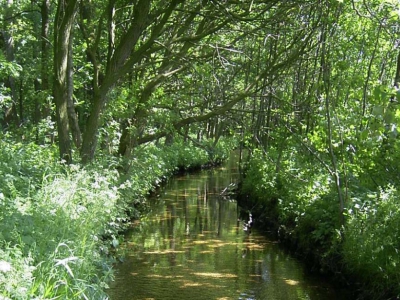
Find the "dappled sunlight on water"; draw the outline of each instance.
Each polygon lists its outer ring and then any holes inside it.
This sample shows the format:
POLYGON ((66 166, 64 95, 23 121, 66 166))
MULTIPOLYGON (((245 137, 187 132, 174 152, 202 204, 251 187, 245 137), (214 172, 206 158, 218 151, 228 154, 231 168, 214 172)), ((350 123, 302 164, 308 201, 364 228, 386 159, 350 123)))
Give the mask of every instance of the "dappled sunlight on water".
POLYGON ((151 200, 151 212, 149 216, 133 223, 133 228, 126 236, 125 247, 127 254, 124 262, 116 265, 116 280, 112 283, 109 292, 111 300, 125 299, 222 299, 346 299, 323 281, 305 277, 302 265, 279 248, 276 242, 269 240, 254 230, 250 233, 243 231, 244 222, 240 218, 236 202, 220 196, 221 191, 230 184, 236 181, 237 175, 234 168, 228 165, 225 169, 206 171, 193 175, 185 175, 174 179, 161 191, 159 196, 151 200))

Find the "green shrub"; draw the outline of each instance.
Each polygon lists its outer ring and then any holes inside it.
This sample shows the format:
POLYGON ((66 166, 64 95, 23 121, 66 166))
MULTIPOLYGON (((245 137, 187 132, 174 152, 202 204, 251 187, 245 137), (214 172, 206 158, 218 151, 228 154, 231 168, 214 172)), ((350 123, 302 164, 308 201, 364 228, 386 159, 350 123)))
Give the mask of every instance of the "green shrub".
POLYGON ((10 137, 0 135, 0 185, 2 194, 6 197, 15 197, 18 195, 24 195, 30 192, 32 189, 39 188, 43 178, 44 174, 54 172, 61 172, 61 165, 57 163, 57 154, 55 146, 39 146, 32 143, 22 143, 13 141, 10 137))
POLYGON ((376 193, 363 194, 353 198, 352 201, 353 205, 348 211, 345 242, 343 248, 343 252, 344 259, 348 268, 355 276, 363 281, 369 286, 368 290, 376 295, 381 295, 390 290, 396 287, 395 293, 400 294, 400 286, 399 288, 400 276, 399 270, 400 264, 400 206, 398 205, 399 193, 393 186, 386 189, 382 189, 376 193))
MULTIPOLYGON (((116 181, 117 176, 108 170, 102 173, 72 167, 64 174, 47 176, 39 190, 33 191, 29 197, 19 197, 12 199, 4 198, 0 204, 2 221, 0 225, 1 239, 8 243, 9 247, 17 247, 21 252, 21 256, 31 258, 28 262, 35 266, 31 278, 27 278, 21 285, 29 285, 26 292, 30 297, 49 298, 59 296, 68 299, 73 299, 79 295, 99 299, 105 297, 102 292, 104 283, 110 279, 111 273, 110 265, 105 264, 105 258, 109 248, 118 244, 118 233, 121 229, 122 219, 124 215, 123 206, 119 205, 119 194, 117 190, 116 181), (103 237, 110 237, 104 242, 103 237)), ((10 276, 16 276, 13 268, 10 272, 10 276)))
POLYGON ((245 178, 242 184, 242 192, 245 194, 250 194, 258 200, 277 199, 279 196, 279 191, 278 180, 274 164, 269 161, 267 161, 261 151, 254 151, 252 158, 247 167, 245 178))
POLYGON ((302 159, 302 156, 293 149, 289 149, 279 155, 277 151, 269 150, 268 156, 259 151, 255 151, 248 165, 242 187, 242 193, 249 194, 253 207, 261 222, 265 222, 269 226, 274 226, 280 238, 288 243, 300 253, 317 264, 324 270, 333 267, 339 254, 342 237, 340 231, 339 205, 331 177, 323 170, 309 160, 302 159), (276 165, 279 160, 279 169, 276 165))

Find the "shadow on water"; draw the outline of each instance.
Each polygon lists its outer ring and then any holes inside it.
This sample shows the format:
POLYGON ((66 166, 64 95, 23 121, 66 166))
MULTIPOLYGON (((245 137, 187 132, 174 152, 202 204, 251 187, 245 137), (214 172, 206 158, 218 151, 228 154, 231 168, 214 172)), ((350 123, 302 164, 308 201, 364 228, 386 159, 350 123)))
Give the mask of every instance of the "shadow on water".
POLYGON ((116 265, 116 280, 112 283, 108 292, 111 300, 128 299, 286 299, 346 299, 339 290, 336 290, 325 281, 307 276, 302 264, 285 252, 281 250, 277 244, 256 231, 243 230, 245 222, 239 219, 239 211, 236 201, 220 195, 223 190, 238 179, 238 172, 233 160, 222 168, 204 171, 197 174, 188 174, 172 179, 157 197, 150 199, 150 214, 137 222, 132 230, 126 234, 125 246, 128 255, 123 263, 116 265))

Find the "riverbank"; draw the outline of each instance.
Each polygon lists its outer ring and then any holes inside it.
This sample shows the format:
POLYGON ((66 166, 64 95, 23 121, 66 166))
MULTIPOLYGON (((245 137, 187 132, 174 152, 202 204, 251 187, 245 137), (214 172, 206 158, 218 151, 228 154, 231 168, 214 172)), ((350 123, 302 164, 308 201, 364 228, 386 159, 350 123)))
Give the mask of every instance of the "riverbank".
POLYGON ((400 216, 397 200, 400 194, 394 186, 381 187, 375 190, 362 185, 353 178, 344 191, 347 195, 346 206, 342 217, 339 211, 339 203, 336 189, 329 174, 304 156, 299 155, 294 157, 291 152, 281 153, 282 162, 278 167, 274 162, 279 161, 272 151, 269 159, 259 152, 255 152, 247 167, 244 179, 239 186, 239 203, 253 214, 255 225, 271 232, 314 271, 331 276, 338 282, 353 289, 359 299, 398 299, 400 292, 398 267, 400 260, 398 253, 400 242, 398 224, 400 216), (343 218, 345 223, 341 224, 343 218))
MULTIPOLYGON (((154 145, 138 148, 129 168, 129 173, 118 172, 119 160, 109 156, 100 157, 95 165, 83 167, 79 165, 65 165, 58 162, 57 150, 53 145, 39 146, 32 143, 21 143, 9 137, 3 137, 0 142, 0 162, 2 166, 0 170, 0 299, 48 299, 52 298, 73 299, 107 299, 106 289, 113 276, 112 264, 119 255, 120 233, 126 229, 129 220, 141 216, 138 207, 146 205, 145 196, 156 186, 180 169, 199 167, 210 161, 209 154, 203 149, 178 141, 170 147, 161 147, 154 145)), ((233 145, 227 140, 219 143, 214 159, 225 159, 233 145)))

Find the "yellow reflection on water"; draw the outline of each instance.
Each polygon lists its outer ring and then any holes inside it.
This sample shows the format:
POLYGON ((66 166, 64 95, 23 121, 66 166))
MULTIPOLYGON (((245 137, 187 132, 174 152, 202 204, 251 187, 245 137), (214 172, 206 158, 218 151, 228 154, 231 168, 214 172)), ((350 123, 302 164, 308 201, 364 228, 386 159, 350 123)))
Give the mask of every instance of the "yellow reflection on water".
POLYGON ((202 284, 194 282, 186 282, 180 287, 184 287, 184 288, 188 287, 201 286, 202 284))
POLYGON ((201 240, 192 241, 194 242, 192 243, 197 245, 200 244, 208 244, 209 242, 210 241, 202 240, 201 240))
POLYGON ((265 247, 266 246, 258 244, 252 243, 243 243, 246 247, 252 250, 263 250, 265 247))
POLYGON ((159 251, 146 251, 142 252, 145 254, 163 254, 180 253, 185 253, 185 251, 180 250, 176 250, 166 249, 168 250, 161 251, 157 250, 159 251))
POLYGON ((214 284, 206 282, 203 282, 201 283, 189 280, 177 280, 177 281, 182 283, 183 284, 179 287, 181 288, 196 287, 200 287, 217 288, 224 288, 225 286, 214 284))
POLYGON ((191 274, 198 276, 204 277, 221 278, 235 278, 239 277, 235 274, 227 273, 222 273, 204 272, 196 272, 191 274))
POLYGON ((213 248, 217 248, 225 246, 234 245, 238 245, 238 243, 234 243, 230 242, 229 241, 225 242, 218 240, 210 240, 210 242, 211 244, 207 246, 213 248))
POLYGON ((293 286, 295 286, 299 284, 300 284, 300 282, 295 280, 287 279, 284 280, 286 284, 293 286))
POLYGON ((151 278, 155 278, 170 279, 179 278, 183 278, 183 276, 181 275, 166 275, 152 274, 148 274, 150 275, 146 275, 146 277, 151 278))

